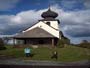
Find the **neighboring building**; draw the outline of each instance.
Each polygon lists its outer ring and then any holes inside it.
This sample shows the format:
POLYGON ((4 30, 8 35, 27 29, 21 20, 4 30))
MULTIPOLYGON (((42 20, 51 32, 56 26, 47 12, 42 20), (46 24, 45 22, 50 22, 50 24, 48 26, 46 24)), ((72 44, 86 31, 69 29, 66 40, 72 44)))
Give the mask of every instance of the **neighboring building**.
POLYGON ((44 18, 40 20, 39 19, 38 23, 35 24, 31 27, 25 30, 20 33, 18 33, 15 37, 14 35, 14 39, 19 40, 19 43, 24 44, 30 44, 34 45, 41 44, 41 45, 45 44, 49 44, 53 46, 55 46, 57 43, 60 38, 61 40, 61 33, 60 35, 61 31, 60 33, 59 28, 60 21, 58 19, 54 19, 59 15, 57 13, 53 11, 49 8, 47 11, 42 13, 41 16, 44 18))
MULTIPOLYGON (((4 44, 13 45, 13 39, 14 35, 0 35, 0 37, 4 42, 4 44)), ((15 43, 17 43, 16 41, 15 43)))

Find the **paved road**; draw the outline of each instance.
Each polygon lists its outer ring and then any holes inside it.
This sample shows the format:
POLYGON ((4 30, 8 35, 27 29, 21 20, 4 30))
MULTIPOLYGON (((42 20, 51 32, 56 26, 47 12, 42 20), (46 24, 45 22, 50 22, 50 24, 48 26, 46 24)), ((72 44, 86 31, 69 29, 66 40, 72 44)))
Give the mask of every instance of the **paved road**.
POLYGON ((90 68, 89 66, 84 66, 86 65, 80 66, 44 66, 34 65, 36 66, 30 65, 0 65, 0 68, 90 68))
POLYGON ((75 62, 59 62, 51 61, 53 62, 49 61, 43 61, 31 60, 27 60, 13 59, 7 59, 5 60, 0 60, 0 68, 32 68, 30 67, 35 68, 43 68, 41 67, 48 68, 46 67, 51 68, 68 68, 66 67, 73 68, 89 68, 90 66, 89 67, 90 63, 88 60, 79 61, 75 62))

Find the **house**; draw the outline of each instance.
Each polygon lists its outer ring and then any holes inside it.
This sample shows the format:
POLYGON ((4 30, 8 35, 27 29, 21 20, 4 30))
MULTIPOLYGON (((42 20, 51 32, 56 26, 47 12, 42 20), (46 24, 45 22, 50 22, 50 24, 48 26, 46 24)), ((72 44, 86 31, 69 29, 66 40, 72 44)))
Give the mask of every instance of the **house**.
POLYGON ((61 40, 61 33, 60 35, 61 31, 60 33, 59 28, 60 21, 57 19, 55 18, 59 15, 57 13, 53 11, 49 8, 49 9, 41 14, 41 15, 43 19, 39 20, 38 23, 35 24, 29 28, 25 30, 20 33, 18 33, 18 34, 14 36, 14 39, 19 41, 20 44, 28 44, 37 45, 37 44, 41 45, 46 44, 44 45, 50 44, 48 45, 56 46, 57 43, 60 38, 61 40))

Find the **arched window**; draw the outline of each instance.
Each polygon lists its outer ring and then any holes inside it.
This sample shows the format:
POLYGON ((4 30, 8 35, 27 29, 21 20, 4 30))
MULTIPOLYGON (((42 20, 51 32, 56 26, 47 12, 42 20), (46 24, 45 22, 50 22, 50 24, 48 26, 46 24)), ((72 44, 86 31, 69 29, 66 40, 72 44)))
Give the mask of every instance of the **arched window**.
POLYGON ((46 24, 50 26, 50 22, 46 22, 46 24))

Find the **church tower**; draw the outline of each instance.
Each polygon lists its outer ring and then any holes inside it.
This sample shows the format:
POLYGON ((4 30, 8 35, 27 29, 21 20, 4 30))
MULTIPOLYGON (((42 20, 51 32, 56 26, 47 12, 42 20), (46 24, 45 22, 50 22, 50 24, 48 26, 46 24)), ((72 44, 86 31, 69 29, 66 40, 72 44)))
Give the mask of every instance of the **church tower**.
POLYGON ((42 21, 46 24, 53 28, 57 30, 59 30, 59 22, 60 24, 59 20, 55 19, 58 15, 57 13, 53 11, 49 8, 47 11, 42 13, 41 16, 43 17, 42 21))

